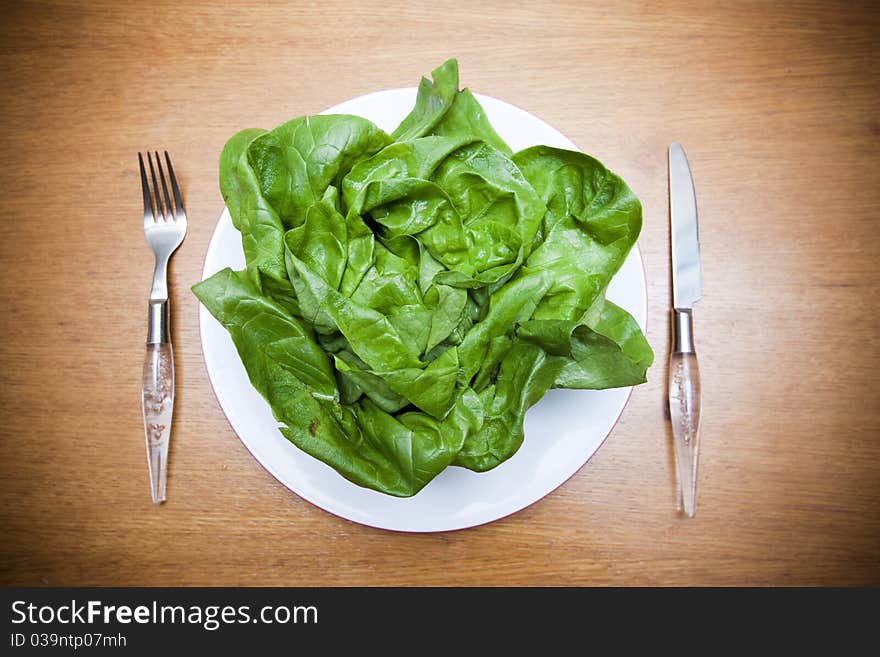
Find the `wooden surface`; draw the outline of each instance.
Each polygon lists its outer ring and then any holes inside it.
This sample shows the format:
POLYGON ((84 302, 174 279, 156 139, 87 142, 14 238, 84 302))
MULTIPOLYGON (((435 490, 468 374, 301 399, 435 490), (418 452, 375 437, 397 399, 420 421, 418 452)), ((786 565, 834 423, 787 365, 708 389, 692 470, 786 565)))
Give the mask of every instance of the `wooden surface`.
POLYGON ((7 3, 0 32, 2 139, 0 143, 0 309, 0 414, 2 517, 0 583, 48 585, 721 584, 880 584, 880 405, 878 401, 878 230, 880 223, 880 18, 870 3, 647 3, 468 3, 259 3, 227 2, 183 8, 157 2, 7 3), (438 535, 401 535, 360 526, 333 517, 288 492, 255 461, 233 434, 213 395, 203 364, 191 285, 199 279, 206 247, 222 205, 216 182, 216 159, 227 137, 242 127, 267 126, 379 89, 409 85, 449 56, 458 56, 464 85, 523 107, 558 128, 627 179, 646 207, 641 246, 649 282, 649 338, 658 355, 647 385, 637 388, 611 438, 579 473, 549 497, 516 515, 480 528, 438 535), (704 419, 698 518, 685 521, 674 512, 671 446, 665 415, 669 283, 665 148, 673 139, 684 143, 693 166, 701 215, 705 295, 695 314, 703 379, 704 419), (150 147, 170 150, 183 183, 191 232, 171 266, 177 393, 167 505, 150 505, 139 392, 151 257, 142 238, 136 152, 150 147))

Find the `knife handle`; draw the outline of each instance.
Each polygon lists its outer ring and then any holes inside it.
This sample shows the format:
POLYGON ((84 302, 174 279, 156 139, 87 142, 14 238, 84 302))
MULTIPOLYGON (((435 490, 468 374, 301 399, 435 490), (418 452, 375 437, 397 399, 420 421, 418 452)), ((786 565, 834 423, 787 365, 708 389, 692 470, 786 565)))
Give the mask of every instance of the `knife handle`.
POLYGON ((699 368, 693 340, 693 319, 691 310, 673 310, 673 326, 674 342, 669 364, 669 403, 674 445, 675 459, 680 495, 679 501, 687 517, 693 517, 695 513, 699 447, 700 410, 701 390, 699 368))
POLYGON ((167 462, 174 397, 174 371, 172 345, 168 341, 159 343, 148 343, 146 347, 146 356, 143 369, 142 403, 152 499, 154 504, 162 504, 165 500, 167 462))

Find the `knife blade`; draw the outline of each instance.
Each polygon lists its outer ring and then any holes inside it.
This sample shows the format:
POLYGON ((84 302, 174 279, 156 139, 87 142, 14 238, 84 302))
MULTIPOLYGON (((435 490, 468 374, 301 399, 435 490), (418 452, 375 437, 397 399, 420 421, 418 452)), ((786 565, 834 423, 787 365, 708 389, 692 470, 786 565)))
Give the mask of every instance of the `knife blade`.
POLYGON ((678 309, 690 309, 701 297, 701 268, 697 208, 693 181, 687 158, 681 144, 674 143, 669 146, 669 180, 671 249, 673 272, 673 308, 678 309))
POLYGON ((693 318, 693 306, 702 297, 700 246, 698 232, 698 220, 695 190, 687 158, 681 145, 673 142, 668 150, 669 184, 669 199, 672 275, 672 325, 673 343, 669 365, 669 407, 672 426, 678 488, 678 505, 689 518, 695 515, 698 466, 701 395, 700 376, 694 341, 693 318))

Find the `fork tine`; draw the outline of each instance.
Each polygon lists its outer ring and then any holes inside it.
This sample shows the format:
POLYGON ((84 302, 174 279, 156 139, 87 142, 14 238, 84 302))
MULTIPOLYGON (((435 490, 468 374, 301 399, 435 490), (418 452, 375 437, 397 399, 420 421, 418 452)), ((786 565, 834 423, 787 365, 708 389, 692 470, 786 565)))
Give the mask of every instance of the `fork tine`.
POLYGON ((167 149, 164 152, 172 190, 177 210, 177 218, 185 218, 185 211, 180 191, 167 149))
POLYGON ((138 154, 144 205, 144 217, 145 221, 154 221, 155 218, 153 213, 152 200, 145 170, 143 159, 140 151, 138 154))
POLYGON ((158 223, 161 219, 167 222, 168 220, 162 205, 162 201, 159 189, 159 187, 155 171, 152 157, 150 152, 148 152, 148 161, 153 183, 153 193, 155 201, 156 211, 156 220, 158 223))
MULTIPOLYGON (((165 220, 170 221, 176 216, 176 211, 172 205, 168 192, 165 176, 158 152, 155 152, 156 158, 156 163, 159 170, 159 175, 162 185, 162 189, 164 196, 164 202, 168 212, 165 220)), ((157 193, 158 195, 158 188, 157 193)))

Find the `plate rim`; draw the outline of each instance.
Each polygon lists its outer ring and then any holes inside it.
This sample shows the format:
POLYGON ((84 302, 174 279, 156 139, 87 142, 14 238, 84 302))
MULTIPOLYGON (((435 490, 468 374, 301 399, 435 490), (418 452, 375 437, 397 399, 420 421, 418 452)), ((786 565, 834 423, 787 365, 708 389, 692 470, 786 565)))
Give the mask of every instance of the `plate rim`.
MULTIPOLYGON (((216 372, 208 363, 205 334, 209 321, 215 319, 199 301, 199 335, 202 358, 214 396, 227 423, 235 435, 251 456, 278 484, 313 506, 343 521, 379 530, 405 534, 422 534, 455 532, 478 527, 505 519, 533 506, 556 492, 578 474, 599 452, 613 432, 630 402, 635 386, 628 386, 627 395, 617 415, 594 450, 573 472, 548 491, 530 502, 496 516, 475 522, 469 522, 456 526, 433 529, 424 529, 393 527, 374 522, 349 518, 313 499, 299 488, 282 477, 274 468, 256 455, 235 425, 223 403, 215 381, 216 372)), ((641 296, 642 314, 644 318, 643 332, 647 334, 649 327, 648 300, 648 284, 643 254, 637 240, 629 254, 634 251, 644 292, 641 296)), ((208 272, 208 260, 218 239, 224 217, 231 217, 225 203, 215 224, 203 260, 201 281, 215 272, 208 272)), ((496 97, 474 92, 478 100, 487 99, 512 107, 560 134, 583 153, 576 143, 561 131, 525 109, 496 97)), ((375 91, 345 100, 321 112, 326 113, 342 105, 393 92, 415 92, 417 87, 401 87, 375 91)))

